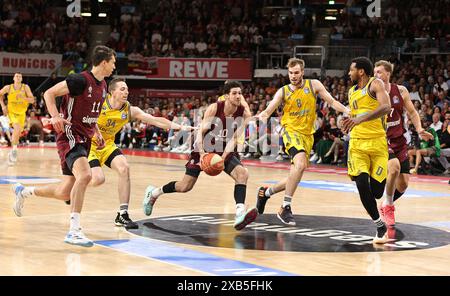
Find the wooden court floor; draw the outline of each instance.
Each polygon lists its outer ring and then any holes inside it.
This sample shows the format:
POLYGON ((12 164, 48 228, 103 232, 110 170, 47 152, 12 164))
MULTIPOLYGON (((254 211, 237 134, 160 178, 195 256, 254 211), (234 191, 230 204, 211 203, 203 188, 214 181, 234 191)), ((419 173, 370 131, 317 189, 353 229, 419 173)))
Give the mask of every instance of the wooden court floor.
MULTIPOLYGON (((26 183, 53 182, 60 177, 59 159, 55 148, 21 148, 19 152, 19 159, 16 166, 8 167, 6 161, 8 149, 0 149, 0 275, 207 275, 216 275, 204 267, 208 257, 218 262, 234 262, 230 266, 257 266, 263 270, 274 270, 293 275, 450 275, 450 187, 447 179, 427 176, 412 178, 409 190, 418 196, 402 198, 397 204, 396 221, 412 226, 419 225, 442 231, 442 235, 426 235, 416 238, 432 244, 438 240, 445 240, 438 247, 420 248, 397 251, 387 248, 376 251, 337 251, 333 249, 334 240, 330 240, 330 249, 302 251, 284 251, 259 248, 241 248, 236 243, 234 248, 179 243, 152 238, 151 230, 146 231, 148 237, 141 237, 113 225, 119 202, 117 196, 117 178, 112 170, 104 168, 107 183, 97 188, 88 187, 81 219, 85 234, 97 243, 91 249, 64 244, 63 239, 68 229, 69 207, 60 201, 45 198, 33 197, 26 200, 22 217, 16 217, 12 209, 14 197, 9 183, 19 180, 26 183), (110 242, 119 246, 140 242, 127 249, 110 246, 110 242), (163 251, 159 257, 158 250, 173 250, 173 257, 163 251)), ((163 195, 157 202, 152 217, 145 216, 141 205, 144 191, 149 184, 160 186, 183 177, 185 160, 162 157, 147 157, 136 154, 127 156, 131 172, 131 193, 130 216, 135 220, 193 215, 234 214, 233 180, 223 173, 216 177, 210 177, 202 174, 193 190, 184 194, 163 195)), ((322 217, 333 217, 339 219, 369 220, 355 191, 339 189, 352 184, 343 171, 336 170, 332 167, 312 167, 305 174, 303 178, 307 185, 298 189, 293 200, 293 213, 302 217, 312 217, 320 223, 322 217)), ((259 186, 280 180, 287 175, 286 164, 251 162, 247 165, 250 175, 247 190, 247 205, 254 205, 256 201, 256 191, 259 186)), ((282 193, 270 198, 266 208, 266 214, 274 216, 282 201, 282 193)), ((221 227, 218 232, 223 231, 222 238, 238 237, 232 227, 221 227)), ((259 232, 248 227, 244 231, 248 240, 259 232)), ((305 241, 313 236, 299 236, 299 244, 305 241)), ((159 219, 159 225, 173 221, 159 219)), ((403 241, 407 241, 411 238, 406 234, 403 241)))

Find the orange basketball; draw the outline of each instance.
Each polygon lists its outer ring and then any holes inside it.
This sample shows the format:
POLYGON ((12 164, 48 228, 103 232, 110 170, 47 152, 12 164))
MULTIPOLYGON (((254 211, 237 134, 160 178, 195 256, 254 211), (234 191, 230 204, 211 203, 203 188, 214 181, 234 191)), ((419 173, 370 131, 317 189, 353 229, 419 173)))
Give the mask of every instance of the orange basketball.
POLYGON ((201 169, 207 174, 211 176, 215 176, 219 174, 223 171, 224 167, 224 163, 222 157, 217 154, 213 153, 208 153, 208 154, 204 156, 200 165, 201 169))

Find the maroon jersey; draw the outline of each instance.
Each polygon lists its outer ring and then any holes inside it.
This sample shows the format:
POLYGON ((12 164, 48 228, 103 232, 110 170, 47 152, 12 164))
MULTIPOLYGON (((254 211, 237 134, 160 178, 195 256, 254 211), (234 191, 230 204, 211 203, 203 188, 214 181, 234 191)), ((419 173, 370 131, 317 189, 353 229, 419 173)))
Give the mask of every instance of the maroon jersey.
POLYGON ((389 154, 393 154, 402 162, 408 159, 407 152, 407 141, 403 134, 406 132, 403 112, 404 114, 404 101, 401 95, 397 84, 391 84, 391 89, 389 94, 391 103, 391 111, 388 115, 387 122, 387 134, 388 146, 389 154))
POLYGON ((86 86, 82 94, 77 96, 68 95, 64 96, 60 107, 60 113, 64 115, 62 116, 73 124, 71 125, 65 125, 65 132, 58 134, 57 142, 64 141, 69 142, 70 149, 74 147, 76 143, 80 143, 89 142, 95 132, 95 125, 99 117, 102 105, 106 97, 107 91, 106 83, 104 80, 100 82, 96 80, 94 76, 89 72, 85 71, 80 73, 85 78, 86 86))
POLYGON ((391 104, 391 111, 388 115, 387 122, 387 138, 389 139, 396 138, 402 136, 406 132, 403 114, 404 112, 404 103, 403 98, 400 93, 399 87, 395 84, 391 84, 391 89, 389 93, 391 104))
POLYGON ((205 133, 203 141, 204 148, 205 152, 212 152, 216 153, 220 155, 224 152, 226 146, 233 136, 239 125, 243 124, 243 114, 245 109, 242 105, 238 107, 232 116, 226 117, 224 111, 225 105, 225 101, 217 102, 217 110, 211 125, 211 128, 205 133))
MULTIPOLYGON (((243 115, 245 109, 241 104, 237 109, 232 116, 226 117, 224 111, 225 101, 217 102, 217 110, 210 129, 205 134, 203 140, 204 152, 213 152, 219 155, 222 155, 228 142, 231 140, 235 132, 244 122, 243 115)), ((200 170, 199 162, 200 160, 200 155, 196 147, 196 143, 194 143, 190 157, 186 165, 187 168, 200 170)), ((236 152, 228 154, 225 162, 229 161, 232 156, 236 156, 239 160, 239 158, 236 152)))

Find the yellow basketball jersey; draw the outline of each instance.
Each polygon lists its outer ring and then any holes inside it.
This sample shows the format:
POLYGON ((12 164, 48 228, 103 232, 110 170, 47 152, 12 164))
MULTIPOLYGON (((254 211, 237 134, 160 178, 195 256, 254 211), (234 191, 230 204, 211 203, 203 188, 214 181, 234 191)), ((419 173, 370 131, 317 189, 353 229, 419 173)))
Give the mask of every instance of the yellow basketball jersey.
MULTIPOLYGON (((371 77, 366 85, 361 89, 357 89, 357 85, 353 86, 349 91, 349 101, 351 113, 351 117, 358 117, 370 112, 376 109, 379 105, 378 100, 371 95, 369 91, 369 86, 376 77, 371 77)), ((350 137, 353 138, 360 138, 365 139, 370 138, 374 138, 386 136, 386 130, 385 115, 383 117, 361 123, 362 124, 357 125, 351 130, 350 137)))
POLYGON ((225 99, 225 95, 221 95, 217 100, 218 102, 223 101, 227 100, 225 99))
POLYGON ((28 108, 29 103, 27 100, 17 97, 20 93, 22 97, 27 95, 26 94, 25 89, 25 84, 22 84, 19 90, 14 89, 14 84, 11 84, 9 90, 8 97, 7 95, 8 101, 8 112, 15 113, 25 113, 28 108))
POLYGON ((309 135, 314 133, 314 122, 316 118, 316 97, 310 80, 305 80, 303 87, 299 88, 294 91, 287 85, 283 86, 284 105, 283 110, 283 114, 281 120, 281 124, 286 131, 291 132, 296 132, 309 135))
POLYGON ((130 121, 131 117, 131 113, 129 101, 125 103, 120 110, 114 109, 111 106, 109 101, 111 96, 109 94, 104 102, 102 108, 97 124, 106 143, 109 142, 114 142, 115 136, 122 128, 126 123, 130 121))

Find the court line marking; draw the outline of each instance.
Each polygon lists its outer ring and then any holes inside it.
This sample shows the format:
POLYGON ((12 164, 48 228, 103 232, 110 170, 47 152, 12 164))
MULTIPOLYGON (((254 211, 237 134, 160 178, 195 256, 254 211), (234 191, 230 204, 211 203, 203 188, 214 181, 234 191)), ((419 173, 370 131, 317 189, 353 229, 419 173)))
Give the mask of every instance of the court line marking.
POLYGON ((210 275, 225 276, 239 275, 278 276, 297 276, 299 275, 279 270, 241 261, 218 256, 208 253, 190 249, 161 241, 140 237, 136 238, 120 240, 103 240, 95 241, 96 244, 110 248, 119 251, 145 258, 155 260, 173 265, 180 266, 192 270, 205 273, 210 275))

